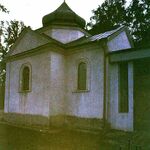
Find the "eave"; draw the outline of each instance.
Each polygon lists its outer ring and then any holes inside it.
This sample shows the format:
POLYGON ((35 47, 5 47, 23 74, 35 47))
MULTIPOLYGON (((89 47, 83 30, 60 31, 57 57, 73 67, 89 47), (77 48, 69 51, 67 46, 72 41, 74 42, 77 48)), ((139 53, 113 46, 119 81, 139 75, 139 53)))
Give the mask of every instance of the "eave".
POLYGON ((65 52, 63 48, 59 45, 54 43, 47 43, 47 44, 40 46, 36 48, 30 49, 32 50, 24 51, 24 52, 13 55, 12 55, 5 57, 4 61, 6 62, 13 61, 19 59, 20 59, 31 56, 46 52, 50 51, 54 51, 64 54, 65 52))
POLYGON ((144 47, 146 48, 142 47, 144 48, 134 48, 123 50, 118 51, 116 52, 112 52, 107 55, 109 55, 109 59, 111 63, 119 62, 128 61, 132 61, 140 59, 149 58, 150 58, 150 47, 144 47))

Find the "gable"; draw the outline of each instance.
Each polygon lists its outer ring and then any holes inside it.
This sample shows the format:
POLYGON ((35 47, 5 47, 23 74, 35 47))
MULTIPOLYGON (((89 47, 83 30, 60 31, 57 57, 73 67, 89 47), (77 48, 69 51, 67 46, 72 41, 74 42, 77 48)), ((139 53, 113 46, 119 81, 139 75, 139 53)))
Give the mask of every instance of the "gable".
POLYGON ((114 51, 128 49, 133 47, 132 40, 131 41, 130 37, 126 31, 127 30, 124 30, 122 31, 116 35, 112 36, 113 37, 108 38, 107 47, 108 45, 108 50, 110 51, 114 51))
POLYGON ((46 38, 39 34, 38 34, 30 29, 26 28, 28 29, 24 29, 26 30, 24 31, 23 32, 20 36, 18 40, 16 41, 11 50, 9 54, 7 55, 13 55, 24 52, 29 50, 40 46, 46 44, 50 42, 50 40, 46 38))
POLYGON ((51 37, 51 38, 56 40, 63 44, 67 44, 68 43, 76 40, 86 35, 89 35, 86 31, 78 27, 70 27, 60 26, 62 27, 58 26, 49 26, 49 27, 38 29, 37 32, 42 33, 43 33, 48 36, 51 37))

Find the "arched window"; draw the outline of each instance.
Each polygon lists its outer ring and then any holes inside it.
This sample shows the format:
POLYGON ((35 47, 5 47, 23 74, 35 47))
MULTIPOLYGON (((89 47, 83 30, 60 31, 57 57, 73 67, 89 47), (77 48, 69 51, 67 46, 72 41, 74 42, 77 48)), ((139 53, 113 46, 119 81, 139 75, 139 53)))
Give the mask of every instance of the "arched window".
POLYGON ((19 82, 20 86, 19 84, 20 88, 19 87, 20 90, 18 91, 23 92, 27 92, 31 91, 31 65, 28 63, 24 64, 23 64, 20 71, 20 81, 19 82))
POLYGON ((78 69, 78 85, 77 83, 78 87, 78 90, 86 90, 87 88, 87 82, 86 84, 87 80, 87 64, 85 62, 81 62, 80 64, 79 62, 78 69))
POLYGON ((28 66, 26 66, 23 68, 22 75, 22 91, 28 91, 29 89, 30 75, 30 70, 28 66))

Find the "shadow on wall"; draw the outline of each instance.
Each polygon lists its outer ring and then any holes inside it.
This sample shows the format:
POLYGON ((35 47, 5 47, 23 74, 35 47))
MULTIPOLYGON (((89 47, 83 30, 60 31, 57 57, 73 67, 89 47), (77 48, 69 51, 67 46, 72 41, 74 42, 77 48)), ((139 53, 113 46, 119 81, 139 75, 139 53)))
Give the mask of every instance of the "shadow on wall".
POLYGON ((4 108, 4 104, 5 90, 5 86, 4 85, 0 85, 0 110, 3 110, 4 108))

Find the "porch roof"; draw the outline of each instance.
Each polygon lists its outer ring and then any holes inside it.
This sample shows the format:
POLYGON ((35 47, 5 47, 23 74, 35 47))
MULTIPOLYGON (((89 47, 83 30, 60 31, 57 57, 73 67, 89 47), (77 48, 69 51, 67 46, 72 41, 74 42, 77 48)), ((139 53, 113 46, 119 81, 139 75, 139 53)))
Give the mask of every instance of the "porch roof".
POLYGON ((150 58, 150 46, 146 46, 148 47, 136 48, 127 49, 118 51, 111 52, 108 54, 109 56, 110 63, 111 61, 112 63, 115 62, 127 61, 131 61, 139 59, 150 58))

